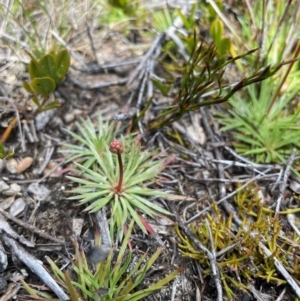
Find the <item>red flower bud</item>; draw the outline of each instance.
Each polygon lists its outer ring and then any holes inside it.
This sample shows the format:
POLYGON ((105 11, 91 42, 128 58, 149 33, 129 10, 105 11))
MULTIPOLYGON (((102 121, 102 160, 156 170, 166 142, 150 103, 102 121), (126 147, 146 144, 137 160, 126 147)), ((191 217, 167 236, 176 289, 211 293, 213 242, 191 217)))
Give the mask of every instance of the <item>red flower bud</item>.
POLYGON ((124 149, 122 142, 119 141, 115 139, 110 143, 109 149, 112 153, 119 154, 123 153, 124 149))

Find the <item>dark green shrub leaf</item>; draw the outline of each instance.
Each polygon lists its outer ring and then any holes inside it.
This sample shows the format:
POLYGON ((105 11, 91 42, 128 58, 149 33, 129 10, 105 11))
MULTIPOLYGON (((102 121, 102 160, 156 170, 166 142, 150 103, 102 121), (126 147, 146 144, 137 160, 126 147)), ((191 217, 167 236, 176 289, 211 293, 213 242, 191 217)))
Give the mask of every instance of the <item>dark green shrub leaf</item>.
POLYGON ((26 90, 28 92, 34 94, 34 91, 30 84, 26 81, 24 83, 23 81, 23 86, 26 90))
POLYGON ((44 55, 39 62, 39 72, 40 72, 42 76, 39 77, 49 77, 53 79, 55 79, 57 71, 56 61, 53 55, 49 54, 44 55))
POLYGON ((210 34, 214 42, 217 46, 220 44, 222 38, 223 32, 223 24, 217 17, 212 23, 210 29, 210 34))
POLYGON ((48 77, 43 77, 41 78, 36 78, 32 80, 32 84, 31 85, 34 90, 39 93, 43 95, 48 97, 50 94, 51 93, 55 90, 56 86, 55 81, 48 77))
POLYGON ((36 78, 42 77, 44 76, 41 71, 40 68, 38 61, 36 60, 32 57, 28 67, 28 70, 30 75, 30 79, 32 80, 36 78))
POLYGON ((28 92, 33 94, 33 102, 38 106, 40 106, 40 103, 36 94, 36 90, 35 92, 33 88, 26 80, 24 83, 23 81, 23 86, 28 92))
POLYGON ((55 80, 58 81, 62 79, 67 73, 69 69, 70 65, 70 55, 68 50, 66 49, 64 49, 60 51, 55 55, 56 65, 57 67, 55 80))

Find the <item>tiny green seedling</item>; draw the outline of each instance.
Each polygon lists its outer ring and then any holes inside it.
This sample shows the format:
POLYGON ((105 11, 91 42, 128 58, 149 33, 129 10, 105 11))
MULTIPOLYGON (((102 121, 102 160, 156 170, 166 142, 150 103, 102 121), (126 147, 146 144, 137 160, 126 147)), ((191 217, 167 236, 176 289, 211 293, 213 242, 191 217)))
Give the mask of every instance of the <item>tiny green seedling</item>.
POLYGON ((24 88, 33 95, 33 101, 38 107, 36 112, 38 113, 42 111, 50 110, 60 106, 60 103, 56 100, 47 103, 49 100, 51 95, 55 90, 58 84, 62 82, 68 71, 70 66, 70 55, 68 50, 64 49, 57 52, 56 51, 52 51, 45 55, 39 60, 29 53, 31 60, 29 64, 28 69, 30 77, 30 82, 25 81, 23 84, 24 88), (40 94, 43 100, 40 103, 39 96, 40 94))

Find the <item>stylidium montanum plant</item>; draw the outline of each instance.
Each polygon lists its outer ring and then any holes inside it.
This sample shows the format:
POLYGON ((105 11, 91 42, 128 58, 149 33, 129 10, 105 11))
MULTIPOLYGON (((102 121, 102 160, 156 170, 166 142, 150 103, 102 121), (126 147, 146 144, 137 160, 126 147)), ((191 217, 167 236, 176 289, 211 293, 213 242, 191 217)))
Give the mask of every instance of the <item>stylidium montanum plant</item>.
POLYGON ((69 198, 73 200, 80 200, 80 204, 88 204, 86 211, 95 212, 107 205, 111 207, 110 231, 112 236, 117 226, 121 238, 123 234, 123 226, 131 216, 141 229, 145 232, 153 230, 137 212, 137 210, 153 218, 158 213, 169 215, 170 213, 156 204, 148 200, 148 197, 157 197, 166 196, 166 193, 155 189, 148 188, 148 186, 163 168, 164 164, 163 160, 153 160, 154 153, 142 151, 140 144, 135 141, 130 134, 115 141, 114 136, 115 128, 114 124, 104 124, 99 117, 98 126, 98 131, 94 129, 92 122, 90 120, 82 121, 82 125, 77 124, 79 134, 67 131, 80 145, 67 144, 63 152, 70 154, 69 162, 76 160, 76 168, 72 171, 77 175, 67 177, 80 185, 70 192, 75 195, 69 198))

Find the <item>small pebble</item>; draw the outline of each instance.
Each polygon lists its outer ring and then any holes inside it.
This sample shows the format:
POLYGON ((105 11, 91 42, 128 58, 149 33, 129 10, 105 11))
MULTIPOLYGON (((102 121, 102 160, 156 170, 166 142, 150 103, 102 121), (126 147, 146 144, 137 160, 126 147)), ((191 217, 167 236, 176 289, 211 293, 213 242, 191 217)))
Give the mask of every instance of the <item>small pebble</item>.
POLYGON ((26 157, 22 159, 21 158, 21 162, 20 160, 17 170, 18 175, 19 174, 23 172, 32 165, 33 161, 33 158, 31 157, 26 157))
POLYGON ((21 192, 21 186, 15 183, 14 183, 10 185, 10 188, 14 191, 18 193, 19 192, 21 192))
POLYGON ((46 186, 35 183, 33 183, 28 186, 28 192, 29 192, 33 193, 38 201, 42 201, 46 200, 50 193, 50 190, 47 189, 46 186))
POLYGON ((9 189, 4 191, 3 192, 4 195, 6 195, 10 196, 18 194, 21 190, 21 189, 20 185, 19 185, 15 183, 11 184, 9 189))
POLYGON ((9 185, 7 184, 2 180, 0 180, 0 192, 1 192, 5 190, 9 189, 9 185))
POLYGON ((293 179, 290 183, 290 189, 297 194, 300 194, 300 183, 296 182, 298 181, 293 181, 293 179))
POLYGON ((64 115, 64 119, 67 124, 71 122, 75 119, 75 115, 72 113, 68 113, 64 115))
POLYGON ((55 110, 50 110, 41 112, 35 117, 35 123, 37 132, 38 131, 42 129, 46 126, 49 121, 53 116, 55 112, 55 110))
POLYGON ((22 212, 23 212, 26 206, 26 205, 25 201, 21 198, 17 198, 11 206, 9 212, 12 216, 16 216, 20 214, 22 212))
POLYGON ((12 174, 16 174, 18 169, 18 163, 16 159, 12 158, 11 158, 7 160, 6 167, 7 171, 11 173, 12 174))
POLYGON ((15 199, 15 198, 14 194, 13 196, 11 196, 5 199, 2 199, 0 202, 0 208, 3 210, 5 210, 9 208, 13 203, 15 199))

